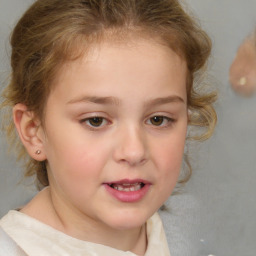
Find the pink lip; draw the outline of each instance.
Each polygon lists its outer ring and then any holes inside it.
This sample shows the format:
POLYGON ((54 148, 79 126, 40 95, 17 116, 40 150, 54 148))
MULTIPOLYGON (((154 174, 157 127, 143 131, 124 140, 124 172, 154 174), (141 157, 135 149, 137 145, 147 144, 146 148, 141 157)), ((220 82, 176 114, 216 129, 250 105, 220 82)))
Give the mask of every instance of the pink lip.
POLYGON ((122 202, 132 203, 133 202, 137 202, 141 200, 147 193, 151 185, 151 183, 147 181, 140 179, 131 180, 127 179, 123 179, 123 180, 116 181, 105 183, 103 184, 107 192, 112 196, 118 200, 122 202), (143 187, 136 191, 123 191, 117 190, 111 187, 110 184, 117 184, 115 185, 122 184, 135 184, 138 183, 143 183, 144 185, 143 187))

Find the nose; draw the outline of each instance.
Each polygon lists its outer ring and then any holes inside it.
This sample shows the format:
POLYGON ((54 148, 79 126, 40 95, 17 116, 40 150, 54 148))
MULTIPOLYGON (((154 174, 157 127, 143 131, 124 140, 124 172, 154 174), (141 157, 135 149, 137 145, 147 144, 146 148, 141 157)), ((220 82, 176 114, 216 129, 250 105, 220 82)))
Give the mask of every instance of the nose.
POLYGON ((138 127, 126 127, 128 128, 120 129, 118 136, 116 136, 116 140, 117 142, 115 145, 114 154, 114 158, 116 162, 129 164, 127 165, 131 166, 135 166, 144 164, 148 159, 148 154, 147 141, 145 133, 138 127))

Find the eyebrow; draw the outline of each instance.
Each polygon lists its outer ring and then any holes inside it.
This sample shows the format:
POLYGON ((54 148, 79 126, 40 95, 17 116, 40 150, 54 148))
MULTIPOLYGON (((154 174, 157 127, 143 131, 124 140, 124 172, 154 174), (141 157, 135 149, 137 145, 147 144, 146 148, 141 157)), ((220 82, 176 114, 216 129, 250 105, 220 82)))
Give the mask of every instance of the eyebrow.
MULTIPOLYGON (((90 96, 84 96, 82 97, 76 98, 71 100, 67 102, 67 104, 71 104, 83 102, 86 102, 105 105, 114 105, 118 106, 121 103, 119 99, 115 97, 110 96, 106 97, 90 96)), ((145 102, 144 105, 144 106, 148 107, 149 106, 154 106, 177 102, 178 103, 185 103, 184 99, 182 97, 174 95, 171 96, 163 97, 162 97, 150 100, 145 102)))
POLYGON ((146 102, 145 101, 145 106, 154 106, 166 104, 171 103, 184 103, 185 105, 185 100, 181 97, 180 96, 172 95, 173 96, 162 97, 150 100, 146 102))
POLYGON ((108 96, 110 97, 106 97, 90 96, 85 96, 81 97, 68 101, 68 104, 80 103, 81 102, 86 102, 98 104, 115 105, 120 105, 120 100, 114 97, 108 96))

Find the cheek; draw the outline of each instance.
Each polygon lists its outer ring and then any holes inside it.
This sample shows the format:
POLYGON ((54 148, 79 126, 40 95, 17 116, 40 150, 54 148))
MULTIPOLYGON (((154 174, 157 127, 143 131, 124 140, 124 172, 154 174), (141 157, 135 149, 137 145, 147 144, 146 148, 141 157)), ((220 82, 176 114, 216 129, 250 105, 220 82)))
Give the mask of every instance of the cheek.
POLYGON ((161 148, 161 152, 159 148, 159 159, 160 159, 158 168, 159 172, 159 185, 158 187, 159 195, 162 195, 163 201, 163 203, 167 200, 172 193, 178 181, 181 169, 184 149, 184 143, 179 143, 179 145, 175 144, 166 144, 161 148))
POLYGON ((175 183, 179 175, 182 163, 183 155, 184 153, 185 135, 182 134, 181 136, 176 136, 164 141, 157 147, 155 147, 155 162, 159 171, 159 175, 161 172, 162 179, 165 180, 165 179, 170 180, 170 178, 175 180, 175 183))
POLYGON ((73 182, 78 184, 83 183, 83 184, 92 182, 97 177, 99 180, 104 167, 108 158, 108 149, 94 142, 94 143, 88 139, 85 144, 80 142, 75 143, 75 140, 69 140, 69 143, 64 145, 60 143, 58 147, 51 147, 51 152, 49 155, 48 159, 51 170, 55 176, 56 179, 61 180, 66 183, 73 182))
POLYGON ((49 163, 51 175, 50 176, 50 184, 55 187, 63 193, 68 198, 72 198, 73 203, 78 203, 85 198, 93 196, 95 192, 95 188, 98 187, 101 182, 102 178, 101 177, 104 164, 96 159, 95 154, 94 155, 91 148, 90 151, 85 150, 79 150, 79 148, 73 148, 71 149, 60 151, 52 158, 52 162, 49 163))

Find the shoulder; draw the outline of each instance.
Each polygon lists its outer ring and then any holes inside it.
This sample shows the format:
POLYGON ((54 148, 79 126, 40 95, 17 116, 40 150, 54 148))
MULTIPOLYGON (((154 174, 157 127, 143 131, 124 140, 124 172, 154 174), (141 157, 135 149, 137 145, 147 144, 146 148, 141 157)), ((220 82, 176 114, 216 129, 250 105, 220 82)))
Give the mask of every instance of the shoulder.
POLYGON ((0 256, 25 256, 27 255, 14 241, 0 226, 0 256))
POLYGON ((18 226, 19 226, 19 222, 23 223, 21 222, 25 221, 22 219, 22 215, 19 211, 15 210, 10 210, 7 214, 0 219, 0 228, 6 232, 6 230, 10 228, 14 228, 18 226))
MULTIPOLYGON (((44 256, 47 255, 51 255, 53 245, 55 244, 55 236, 58 232, 49 227, 43 223, 19 211, 12 210, 0 220, 0 256, 13 256, 36 255, 44 256)), ((65 255, 59 253, 54 255, 65 255)))

